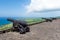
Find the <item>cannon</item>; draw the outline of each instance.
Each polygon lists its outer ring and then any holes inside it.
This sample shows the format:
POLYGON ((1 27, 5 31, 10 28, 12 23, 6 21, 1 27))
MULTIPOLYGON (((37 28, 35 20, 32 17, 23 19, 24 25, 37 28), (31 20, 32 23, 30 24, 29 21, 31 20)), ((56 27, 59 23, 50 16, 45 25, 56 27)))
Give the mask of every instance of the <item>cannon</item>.
POLYGON ((51 21, 58 19, 56 18, 41 18, 44 19, 47 21, 45 22, 53 22, 51 21))
POLYGON ((44 18, 41 18, 46 20, 46 22, 52 22, 52 19, 44 18))
POLYGON ((58 18, 52 18, 52 20, 56 20, 58 18))
POLYGON ((22 34, 25 34, 26 32, 30 32, 30 27, 29 29, 28 25, 26 21, 19 20, 15 20, 11 18, 6 19, 11 22, 13 22, 13 28, 12 26, 13 31, 19 31, 21 35, 22 34))

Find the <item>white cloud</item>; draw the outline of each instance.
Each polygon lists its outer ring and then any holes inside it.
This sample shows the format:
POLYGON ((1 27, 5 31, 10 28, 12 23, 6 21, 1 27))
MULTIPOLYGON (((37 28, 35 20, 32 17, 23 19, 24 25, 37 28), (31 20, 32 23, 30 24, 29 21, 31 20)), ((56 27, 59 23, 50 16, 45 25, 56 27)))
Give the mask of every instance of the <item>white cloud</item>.
POLYGON ((28 14, 29 13, 35 11, 39 11, 51 9, 49 10, 54 9, 60 8, 60 0, 31 0, 31 3, 30 4, 26 6, 28 14))

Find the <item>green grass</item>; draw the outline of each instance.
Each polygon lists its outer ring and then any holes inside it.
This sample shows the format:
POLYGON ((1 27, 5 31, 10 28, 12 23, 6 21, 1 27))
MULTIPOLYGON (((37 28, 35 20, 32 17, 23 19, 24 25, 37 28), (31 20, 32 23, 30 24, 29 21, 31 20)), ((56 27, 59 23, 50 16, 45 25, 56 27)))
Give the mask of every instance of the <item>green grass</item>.
MULTIPOLYGON (((45 21, 44 19, 38 18, 27 18, 24 20, 28 23, 26 24, 32 24, 45 21)), ((10 24, 2 25, 0 28, 0 30, 4 30, 8 29, 12 27, 12 23, 10 24)))
POLYGON ((38 18, 34 18, 30 19, 27 19, 25 20, 28 24, 32 24, 45 21, 44 19, 38 18))
POLYGON ((12 23, 10 24, 8 24, 0 26, 0 31, 3 30, 10 29, 12 27, 12 23))

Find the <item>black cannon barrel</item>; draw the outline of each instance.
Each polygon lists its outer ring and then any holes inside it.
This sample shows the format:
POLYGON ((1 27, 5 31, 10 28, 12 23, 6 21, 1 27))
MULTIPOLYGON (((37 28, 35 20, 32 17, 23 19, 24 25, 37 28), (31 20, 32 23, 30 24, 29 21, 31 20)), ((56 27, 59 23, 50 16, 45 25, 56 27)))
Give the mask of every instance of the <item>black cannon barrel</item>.
POLYGON ((11 22, 14 22, 17 21, 11 18, 7 18, 7 20, 11 22))
POLYGON ((20 24, 24 26, 28 26, 27 22, 25 21, 19 20, 15 20, 11 18, 6 19, 11 22, 20 24))
POLYGON ((51 18, 43 18, 41 19, 52 20, 52 18, 51 18))

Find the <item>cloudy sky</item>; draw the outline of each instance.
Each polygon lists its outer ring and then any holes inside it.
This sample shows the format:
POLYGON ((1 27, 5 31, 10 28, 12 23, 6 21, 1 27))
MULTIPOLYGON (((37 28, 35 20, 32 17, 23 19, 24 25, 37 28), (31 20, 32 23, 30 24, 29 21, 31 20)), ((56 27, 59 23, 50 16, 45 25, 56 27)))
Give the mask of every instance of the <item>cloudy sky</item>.
POLYGON ((51 17, 60 16, 60 0, 0 0, 0 17, 51 17))

